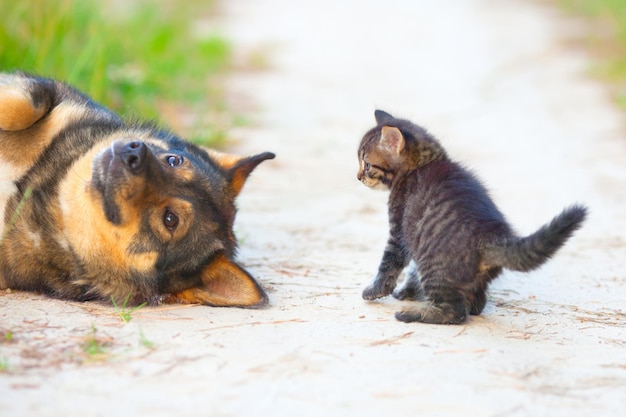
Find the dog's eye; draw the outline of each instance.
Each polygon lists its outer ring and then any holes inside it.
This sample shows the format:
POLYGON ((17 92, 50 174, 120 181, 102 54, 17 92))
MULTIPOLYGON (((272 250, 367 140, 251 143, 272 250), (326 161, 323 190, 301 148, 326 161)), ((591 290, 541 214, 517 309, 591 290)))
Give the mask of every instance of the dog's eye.
POLYGON ((181 156, 177 155, 171 155, 166 157, 166 161, 169 166, 174 167, 181 165, 183 161, 183 159, 181 156))
POLYGON ((178 216, 171 211, 170 210, 166 210, 163 216, 163 223, 166 228, 171 231, 174 231, 178 225, 179 224, 179 220, 178 216))

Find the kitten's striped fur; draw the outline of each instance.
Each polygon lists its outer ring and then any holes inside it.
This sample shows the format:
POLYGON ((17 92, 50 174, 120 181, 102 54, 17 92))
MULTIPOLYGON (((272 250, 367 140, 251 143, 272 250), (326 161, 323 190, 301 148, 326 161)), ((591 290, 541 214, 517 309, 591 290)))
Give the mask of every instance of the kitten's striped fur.
POLYGON ((373 281, 363 292, 363 299, 371 300, 392 294, 399 299, 421 300, 414 308, 396 313, 396 319, 407 322, 416 321, 440 324, 456 324, 464 322, 469 314, 479 315, 485 306, 487 285, 505 268, 520 271, 529 271, 538 267, 551 257, 582 224, 587 211, 583 206, 575 205, 567 209, 532 235, 521 238, 516 235, 489 196, 485 188, 474 175, 457 163, 450 160, 438 141, 422 128, 406 120, 397 119, 379 109, 375 114, 377 126, 366 133, 361 142, 358 153, 360 164, 358 179, 370 188, 390 189, 388 206, 390 234, 378 272, 373 281), (412 259, 417 267, 409 272, 403 286, 396 288, 398 276, 412 259))

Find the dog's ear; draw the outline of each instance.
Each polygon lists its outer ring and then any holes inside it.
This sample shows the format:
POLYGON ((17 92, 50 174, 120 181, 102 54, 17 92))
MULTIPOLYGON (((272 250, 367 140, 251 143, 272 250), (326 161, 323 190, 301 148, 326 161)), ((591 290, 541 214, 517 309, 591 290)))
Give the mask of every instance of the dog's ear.
POLYGON ((238 195, 250 173, 263 161, 274 158, 275 154, 268 152, 263 153, 244 158, 237 162, 230 171, 230 179, 231 185, 236 195, 238 195))
POLYGON ((239 194, 246 180, 252 171, 263 161, 274 158, 275 154, 270 152, 266 152, 247 157, 223 153, 210 149, 206 149, 210 157, 222 168, 226 171, 228 180, 236 197, 239 194))
POLYGON ((191 304, 203 304, 221 307, 233 307, 260 308, 266 306, 269 300, 267 295, 251 275, 240 266, 222 254, 200 271, 202 284, 200 287, 191 288, 172 295, 170 301, 176 301, 191 304))

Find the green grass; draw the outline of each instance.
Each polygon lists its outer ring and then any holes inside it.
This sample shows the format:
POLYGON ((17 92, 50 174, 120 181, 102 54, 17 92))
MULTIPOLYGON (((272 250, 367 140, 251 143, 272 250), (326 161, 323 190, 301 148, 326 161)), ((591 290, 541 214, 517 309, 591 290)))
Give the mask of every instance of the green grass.
POLYGON ((139 332, 139 344, 144 347, 148 349, 152 350, 156 348, 156 344, 150 340, 145 336, 143 332, 140 327, 139 332))
POLYGON ((83 352, 87 354, 91 358, 102 356, 106 353, 106 348, 105 343, 96 337, 97 329, 92 323, 91 332, 86 337, 82 347, 83 352))
POLYGON ((626 1, 622 0, 558 0, 559 4, 566 10, 586 18, 590 23, 584 42, 597 60, 591 71, 593 75, 609 84, 615 100, 622 108, 626 108, 626 1))
MULTIPOLYGON (((22 0, 0 2, 0 70, 6 71, 18 69, 66 81, 92 96, 95 100, 126 116, 160 120, 164 104, 181 103, 192 109, 200 103, 206 113, 207 106, 220 107, 219 91, 211 87, 211 77, 226 69, 230 61, 230 45, 224 38, 211 32, 211 28, 202 31, 210 34, 201 36, 195 33, 197 19, 210 16, 211 2, 196 0, 174 0, 155 2, 144 0, 130 0, 114 2, 103 2, 95 0, 22 0)), ((208 132, 201 140, 206 141, 224 132, 208 132)))
MULTIPOLYGON (((0 329, 0 343, 10 343, 14 341, 14 335, 12 331, 8 330, 4 330, 0 329)), ((0 356, 0 373, 5 372, 10 372, 11 370, 9 359, 3 356, 0 356)))
POLYGON ((10 369, 10 364, 8 359, 3 357, 0 357, 0 373, 3 372, 8 372, 10 369))
POLYGON ((136 311, 143 307, 148 303, 145 302, 130 309, 127 305, 131 294, 129 293, 125 298, 121 306, 118 304, 112 295, 111 298, 112 303, 116 309, 118 314, 124 323, 129 323, 132 319, 132 314, 136 311))

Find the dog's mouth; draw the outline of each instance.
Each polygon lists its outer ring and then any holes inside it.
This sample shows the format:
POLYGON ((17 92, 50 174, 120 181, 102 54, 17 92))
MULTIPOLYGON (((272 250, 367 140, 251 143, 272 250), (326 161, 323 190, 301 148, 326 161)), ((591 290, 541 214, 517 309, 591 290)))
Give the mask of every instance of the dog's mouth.
POLYGON ((138 140, 122 141, 115 141, 110 147, 101 151, 94 159, 92 166, 92 187, 100 194, 103 204, 104 213, 108 221, 114 224, 121 224, 122 220, 121 211, 118 201, 121 199, 128 200, 138 191, 139 180, 145 172, 149 163, 150 153, 147 146, 144 142, 138 140))

